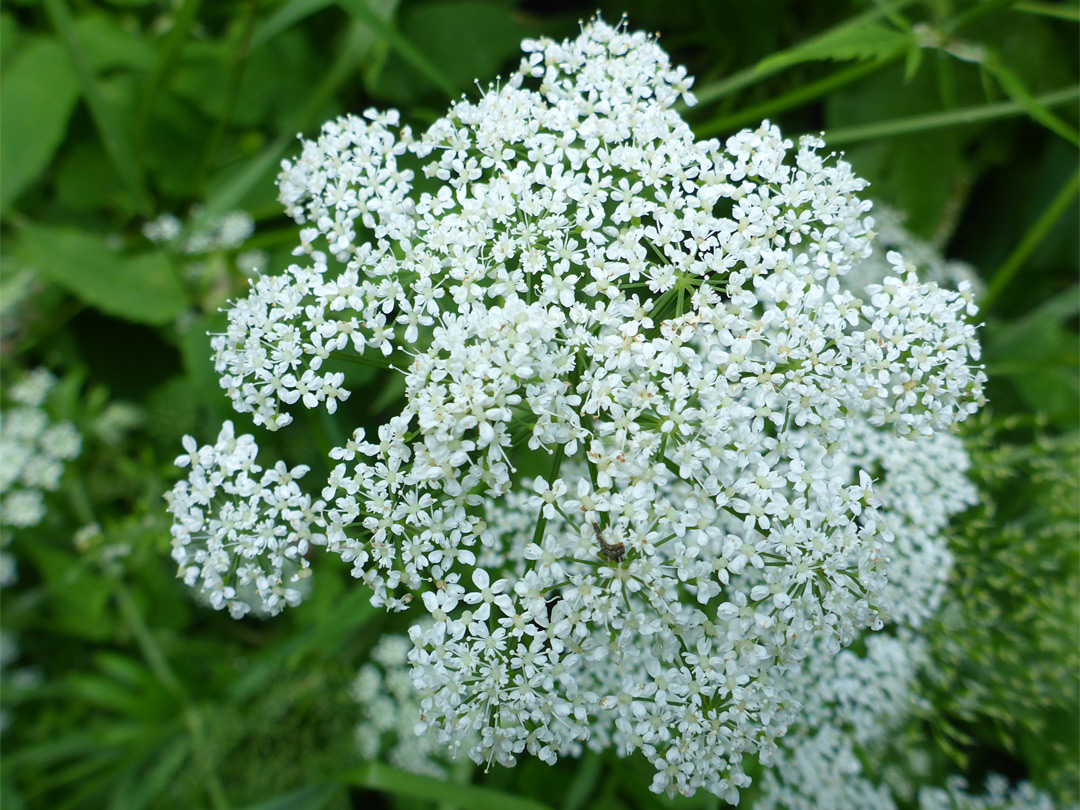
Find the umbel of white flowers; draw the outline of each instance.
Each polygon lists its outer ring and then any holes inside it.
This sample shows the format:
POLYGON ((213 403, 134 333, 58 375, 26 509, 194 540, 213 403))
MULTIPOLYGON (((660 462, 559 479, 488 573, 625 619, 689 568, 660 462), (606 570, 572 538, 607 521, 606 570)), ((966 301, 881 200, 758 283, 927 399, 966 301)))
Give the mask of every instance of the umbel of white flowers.
POLYGON ((231 425, 216 446, 187 452, 199 464, 173 492, 174 553, 185 579, 235 614, 277 611, 295 599, 307 544, 326 542, 373 591, 374 604, 424 613, 412 631, 411 678, 423 701, 416 728, 482 763, 510 764, 525 750, 549 762, 588 746, 643 753, 655 766, 654 790, 689 794, 701 787, 734 801, 744 785, 743 756, 772 751, 799 708, 784 679, 813 647, 835 653, 863 627, 881 625, 890 533, 878 512, 871 468, 837 462, 857 425, 910 437, 930 436, 975 412, 983 397, 971 295, 921 283, 898 252, 888 255, 895 274, 855 295, 839 282, 871 249, 873 234, 861 181, 844 161, 821 155, 818 137, 791 143, 768 123, 721 141, 698 141, 672 105, 691 101, 690 80, 649 37, 593 20, 573 42, 526 41, 520 70, 475 101, 464 99, 419 137, 389 111, 331 121, 280 176, 281 200, 302 227, 297 263, 280 276, 263 276, 230 308, 228 330, 213 339, 216 367, 236 409, 275 431, 292 421, 287 406, 335 409, 349 394, 337 358, 385 365, 405 377, 405 407, 369 440, 361 429, 330 455, 337 463, 318 501, 260 477, 250 451, 237 459, 231 425), (516 469, 529 454, 542 460, 547 474, 529 478, 516 469))

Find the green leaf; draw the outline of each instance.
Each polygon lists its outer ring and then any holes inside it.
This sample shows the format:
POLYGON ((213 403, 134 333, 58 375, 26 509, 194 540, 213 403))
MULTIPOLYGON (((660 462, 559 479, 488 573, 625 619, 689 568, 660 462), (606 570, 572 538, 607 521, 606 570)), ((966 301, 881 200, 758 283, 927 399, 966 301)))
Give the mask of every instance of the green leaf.
POLYGON ((107 313, 140 323, 163 325, 169 323, 187 307, 186 295, 175 275, 169 259, 163 250, 131 255, 111 248, 104 237, 75 229, 29 224, 21 228, 15 254, 18 261, 33 268, 39 277, 61 285, 83 300, 107 313))
POLYGON ((887 59, 906 49, 917 46, 911 35, 877 23, 871 23, 857 27, 840 29, 824 36, 813 39, 800 46, 765 59, 758 66, 757 71, 764 73, 770 73, 802 62, 831 60, 836 61, 863 60, 880 60, 887 59))
POLYGON ((402 31, 424 53, 444 76, 457 87, 468 87, 475 80, 487 81, 510 61, 517 61, 522 37, 531 33, 516 21, 511 10, 483 0, 443 0, 416 7, 402 20, 402 31))
POLYGON ((79 95, 78 77, 59 43, 53 39, 40 39, 25 48, 0 80, 0 178, 0 216, 5 215, 18 196, 47 169, 62 141, 79 95))
POLYGON ((79 673, 75 673, 67 678, 67 685, 74 696, 95 706, 130 716, 133 720, 145 715, 146 703, 142 697, 114 680, 98 676, 79 673))
POLYGON ((66 633, 83 638, 98 640, 108 638, 113 631, 113 623, 108 611, 110 592, 109 584, 99 575, 89 568, 87 561, 68 551, 55 548, 42 543, 34 543, 24 545, 54 597, 50 601, 48 617, 57 623, 50 629, 54 632, 66 633))
POLYGON ((125 794, 121 806, 128 810, 139 810, 144 807, 149 807, 172 784, 177 773, 189 760, 191 753, 190 738, 186 735, 178 735, 175 741, 159 754, 156 763, 135 786, 133 790, 125 794))
POLYGON ((65 0, 44 0, 46 11, 54 27, 64 44, 82 88, 82 92, 103 144, 117 172, 140 208, 148 210, 149 202, 144 185, 144 179, 127 126, 128 121, 102 94, 97 84, 94 70, 65 0))
POLYGON ((143 71, 148 70, 155 60, 155 49, 145 40, 120 26, 115 16, 99 13, 87 13, 75 20, 73 28, 85 52, 88 63, 95 73, 121 68, 143 71))
POLYGON ((549 810, 546 805, 529 798, 516 796, 491 788, 473 785, 462 785, 404 771, 374 761, 344 774, 341 778, 344 783, 389 793, 400 797, 420 799, 434 803, 448 802, 474 810, 549 810))

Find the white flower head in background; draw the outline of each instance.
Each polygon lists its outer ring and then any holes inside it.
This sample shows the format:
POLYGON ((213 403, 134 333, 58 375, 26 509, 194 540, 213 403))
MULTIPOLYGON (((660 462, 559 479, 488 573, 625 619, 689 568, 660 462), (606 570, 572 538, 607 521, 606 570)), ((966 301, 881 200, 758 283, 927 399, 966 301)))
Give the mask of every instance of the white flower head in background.
POLYGON ((22 529, 38 525, 46 515, 45 494, 59 488, 66 463, 79 455, 83 438, 70 422, 54 422, 45 407, 49 394, 56 382, 55 377, 46 369, 37 369, 24 374, 20 380, 6 391, 6 401, 0 413, 0 526, 12 529, 22 529))
MULTIPOLYGON (((297 263, 280 276, 261 276, 230 310, 227 331, 213 338, 216 367, 236 409, 272 431, 289 425, 293 406, 336 408, 350 396, 338 357, 387 366, 405 377, 405 407, 369 438, 362 429, 330 455, 336 464, 318 503, 275 511, 268 537, 291 538, 312 521, 387 609, 421 606, 427 618, 412 628, 411 679, 421 699, 417 730, 482 764, 512 764, 523 751, 550 762, 588 746, 644 754, 656 769, 653 790, 689 794, 702 788, 733 801, 748 783, 743 757, 770 753, 800 709, 786 678, 812 650, 835 654, 864 628, 881 626, 891 532, 879 508, 875 466, 852 449, 853 435, 883 429, 908 439, 933 437, 978 409, 983 383, 970 297, 922 282, 901 258, 894 273, 855 293, 840 283, 871 252, 872 230, 862 181, 811 136, 794 144, 768 123, 721 141, 697 141, 673 104, 692 101, 689 78, 650 37, 593 20, 575 41, 526 41, 520 70, 476 101, 462 100, 420 137, 389 111, 331 121, 280 174, 281 200, 302 228, 297 263)), ((222 449, 189 450, 193 476, 174 490, 175 546, 183 570, 228 605, 237 599, 221 577, 242 557, 223 520, 205 528, 219 490, 252 522, 270 505, 249 499, 230 436, 222 449)), ((287 585, 275 581, 275 607, 289 602, 287 585)))

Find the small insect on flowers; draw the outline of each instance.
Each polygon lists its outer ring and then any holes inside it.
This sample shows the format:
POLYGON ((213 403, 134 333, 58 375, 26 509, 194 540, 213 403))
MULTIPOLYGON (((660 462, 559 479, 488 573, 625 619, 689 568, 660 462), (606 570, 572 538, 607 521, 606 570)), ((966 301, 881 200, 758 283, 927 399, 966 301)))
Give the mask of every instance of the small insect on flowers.
POLYGON ((626 548, 624 542, 609 543, 605 540, 600 526, 596 523, 592 523, 595 532, 600 546, 600 555, 610 561, 616 563, 621 562, 625 556, 626 552, 626 548))

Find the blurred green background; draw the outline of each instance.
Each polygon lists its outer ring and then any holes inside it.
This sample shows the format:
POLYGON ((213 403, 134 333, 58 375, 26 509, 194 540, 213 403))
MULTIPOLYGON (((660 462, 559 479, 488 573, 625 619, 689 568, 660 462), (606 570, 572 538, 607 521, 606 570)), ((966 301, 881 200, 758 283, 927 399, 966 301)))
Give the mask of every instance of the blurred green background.
MULTIPOLYGON (((699 104, 684 113, 700 137, 722 137, 770 117, 789 135, 820 131, 872 184, 869 195, 903 212, 910 230, 949 257, 972 263, 986 283, 983 336, 991 409, 972 431, 979 480, 992 501, 957 532, 959 618, 940 632, 966 639, 931 690, 938 712, 912 727, 940 774, 998 772, 1031 779, 1064 802, 1076 801, 1076 478, 1080 340, 1077 123, 1080 4, 991 0, 676 2, 520 2, 501 0, 10 0, 0 12, 0 356, 5 383, 44 365, 61 379, 49 408, 83 433, 83 447, 40 525, 9 535, 19 580, 2 591, 3 652, 0 796, 5 807, 425 807, 438 800, 464 807, 718 807, 708 796, 673 803, 651 795, 631 762, 561 762, 556 773, 536 762, 443 785, 361 764, 352 735, 358 714, 346 688, 381 632, 407 625, 374 609, 335 557, 318 559, 313 597, 277 620, 234 622, 196 603, 174 576, 162 493, 172 484, 182 434, 212 440, 222 420, 233 417, 211 367, 208 333, 221 324, 220 307, 244 291, 252 264, 269 273, 285 268, 299 231, 276 203, 275 171, 324 121, 344 112, 393 107, 418 129, 437 119, 450 100, 515 68, 524 36, 571 37, 593 12, 656 33, 674 61, 695 74, 699 104), (995 544, 1005 549, 990 568, 979 567, 995 544), (231 234, 220 218, 238 211, 243 215, 231 234)), ((326 472, 325 452, 341 438, 334 421, 310 417, 266 442, 264 451, 326 472)), ((349 383, 365 390, 343 409, 350 424, 376 426, 393 412, 402 388, 382 371, 359 369, 349 383)))

